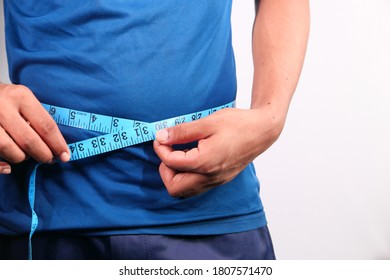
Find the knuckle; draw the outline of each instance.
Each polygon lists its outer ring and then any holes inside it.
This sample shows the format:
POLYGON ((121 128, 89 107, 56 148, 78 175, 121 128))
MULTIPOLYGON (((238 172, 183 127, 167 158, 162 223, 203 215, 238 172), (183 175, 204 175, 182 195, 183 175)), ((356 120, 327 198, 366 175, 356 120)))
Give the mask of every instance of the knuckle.
POLYGON ((14 164, 17 164, 23 162, 26 158, 25 154, 24 154, 21 152, 14 151, 14 145, 9 141, 1 141, 0 144, 0 156, 6 159, 10 162, 14 164))
POLYGON ((169 195, 176 198, 181 197, 183 193, 183 187, 180 187, 180 183, 179 185, 177 181, 176 183, 175 180, 173 180, 168 182, 166 181, 164 182, 166 189, 169 195))
POLYGON ((28 102, 32 94, 31 90, 25 86, 23 85, 13 85, 13 87, 10 93, 13 93, 8 96, 13 100, 21 104, 28 102))
POLYGON ((208 174, 213 175, 220 174, 226 169, 226 165, 223 161, 222 163, 218 164, 211 165, 208 170, 208 174))
POLYGON ((31 90, 25 86, 24 85, 20 85, 8 84, 3 87, 0 96, 0 104, 2 104, 3 110, 1 110, 3 114, 0 114, 3 116, 8 112, 10 107, 17 108, 18 108, 20 103, 21 104, 28 102, 26 99, 30 98, 32 94, 31 90))
POLYGON ((13 164, 18 164, 26 160, 26 156, 22 154, 18 155, 15 155, 9 158, 9 161, 13 164))
POLYGON ((35 145, 36 142, 33 137, 29 136, 26 136, 24 137, 18 141, 18 146, 24 151, 28 151, 32 149, 35 145))
MULTIPOLYGON (((35 138, 31 136, 27 136, 18 142, 18 146, 26 153, 28 154, 32 151, 36 150, 36 148, 38 145, 38 139, 35 138)), ((40 153, 35 154, 34 158, 39 161, 42 162, 49 162, 52 160, 53 156, 50 152, 46 152, 45 150, 40 149, 40 153)), ((31 153, 32 156, 34 154, 32 153, 31 153)))
POLYGON ((196 159, 192 159, 188 161, 187 166, 186 165, 187 170, 192 171, 200 172, 201 173, 205 173, 207 171, 207 167, 206 169, 205 164, 196 159))
POLYGON ((225 169, 224 168, 226 164, 224 162, 220 163, 210 162, 212 161, 206 161, 198 167, 198 170, 203 174, 209 176, 215 176, 222 173, 225 169))
POLYGON ((187 135, 188 123, 183 123, 177 127, 177 129, 173 130, 177 133, 174 136, 175 140, 180 140, 185 141, 187 139, 187 135))
POLYGON ((168 193, 171 197, 178 198, 184 198, 186 197, 190 194, 199 192, 200 187, 193 187, 195 186, 190 187, 188 186, 184 188, 179 188, 181 187, 175 186, 177 187, 167 188, 168 193))
POLYGON ((12 144, 8 141, 3 141, 5 140, 1 141, 0 142, 0 155, 1 155, 5 154, 9 149, 10 151, 11 145, 12 144))
POLYGON ((181 194, 182 193, 177 190, 167 187, 167 190, 170 196, 175 197, 180 197, 181 194))
POLYGON ((30 89, 27 87, 23 85, 14 85, 14 93, 21 97, 25 97, 31 94, 32 93, 30 89))
POLYGON ((44 163, 48 163, 52 162, 54 157, 52 156, 54 155, 44 154, 46 155, 42 155, 39 160, 44 163))
POLYGON ((55 122, 51 119, 45 122, 41 123, 40 132, 41 136, 45 137, 48 136, 54 132, 57 126, 55 122))

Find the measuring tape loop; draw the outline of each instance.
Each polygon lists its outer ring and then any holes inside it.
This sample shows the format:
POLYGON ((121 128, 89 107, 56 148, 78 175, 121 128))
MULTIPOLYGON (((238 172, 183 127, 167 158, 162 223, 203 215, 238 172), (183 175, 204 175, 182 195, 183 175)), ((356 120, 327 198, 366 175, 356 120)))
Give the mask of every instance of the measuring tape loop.
MULTIPOLYGON (((197 120, 208 116, 219 110, 226 108, 235 108, 235 101, 223 105, 205 110, 166 119, 150 123, 141 121, 121 118, 75 110, 57 106, 42 103, 42 105, 55 121, 57 124, 77 128, 103 133, 102 135, 69 144, 68 147, 71 152, 70 161, 78 160, 142 143, 154 140, 157 131, 162 129, 197 120)), ((36 182, 36 175, 38 168, 41 164, 37 162, 30 176, 28 193, 30 206, 32 214, 31 227, 29 237, 28 259, 32 259, 32 237, 38 226, 38 217, 34 209, 36 182)))
POLYGON ((28 249, 28 259, 32 260, 32 244, 31 240, 34 233, 38 226, 38 217, 34 209, 35 199, 35 186, 36 176, 37 170, 41 163, 37 163, 34 167, 34 168, 30 176, 28 193, 29 203, 32 213, 31 225, 30 229, 28 249))

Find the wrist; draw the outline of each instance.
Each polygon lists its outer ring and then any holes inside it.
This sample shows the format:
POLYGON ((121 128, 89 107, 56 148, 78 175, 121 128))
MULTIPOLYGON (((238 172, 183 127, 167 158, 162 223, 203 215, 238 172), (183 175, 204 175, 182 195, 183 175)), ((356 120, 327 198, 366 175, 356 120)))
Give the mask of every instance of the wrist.
POLYGON ((283 106, 279 103, 270 101, 254 107, 250 109, 253 115, 254 126, 262 129, 255 129, 263 135, 258 135, 264 137, 264 133, 267 135, 268 140, 271 144, 275 142, 279 137, 284 127, 287 115, 288 108, 287 106, 283 106))

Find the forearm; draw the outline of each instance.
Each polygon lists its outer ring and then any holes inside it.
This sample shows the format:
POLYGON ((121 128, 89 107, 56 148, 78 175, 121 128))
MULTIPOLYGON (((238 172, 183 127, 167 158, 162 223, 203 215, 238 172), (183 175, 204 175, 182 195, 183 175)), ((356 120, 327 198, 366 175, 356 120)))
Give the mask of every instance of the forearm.
POLYGON ((258 0, 257 6, 256 17, 253 29, 253 51, 254 73, 251 108, 262 110, 266 109, 273 114, 272 118, 275 119, 283 126, 284 122, 290 102, 297 85, 304 59, 309 31, 309 0, 258 0))
POLYGON ((265 151, 276 141, 283 127, 290 101, 297 84, 303 62, 307 42, 309 23, 308 0, 261 0, 253 30, 253 43, 254 75, 252 105, 250 110, 232 108, 221 110, 205 118, 192 122, 175 126, 158 132, 154 144, 154 148, 162 162, 159 168, 161 177, 170 194, 177 197, 197 195, 210 189, 230 181, 242 171, 248 164, 265 151), (198 141, 197 147, 186 151, 175 150, 172 145, 192 142, 198 141))

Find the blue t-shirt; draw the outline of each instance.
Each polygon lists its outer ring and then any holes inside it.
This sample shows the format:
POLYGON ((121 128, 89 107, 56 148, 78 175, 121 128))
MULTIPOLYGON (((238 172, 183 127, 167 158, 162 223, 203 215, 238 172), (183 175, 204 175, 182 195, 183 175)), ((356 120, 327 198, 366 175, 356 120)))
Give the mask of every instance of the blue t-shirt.
MULTIPOLYGON (((7 51, 10 76, 13 83, 27 85, 41 102, 94 113, 150 122, 214 107, 233 101, 236 95, 236 78, 230 26, 231 0, 200 0, 194 1, 172 0, 157 1, 149 0, 39 0, 4 0, 7 51)), ((158 234, 221 234, 253 229, 265 225, 266 221, 259 195, 259 185, 252 163, 232 181, 195 197, 183 199, 170 197, 158 173, 159 161, 151 142, 65 164, 44 165, 39 168, 36 181, 36 196, 35 209, 40 219, 38 231, 53 231, 62 230, 82 234, 114 234, 135 233, 158 234)), ((16 234, 29 232, 31 217, 27 194, 28 180, 34 162, 29 161, 13 166, 13 174, 0 176, 0 234, 16 234)), ((94 132, 59 126, 65 138, 70 143, 98 135, 94 132)))

